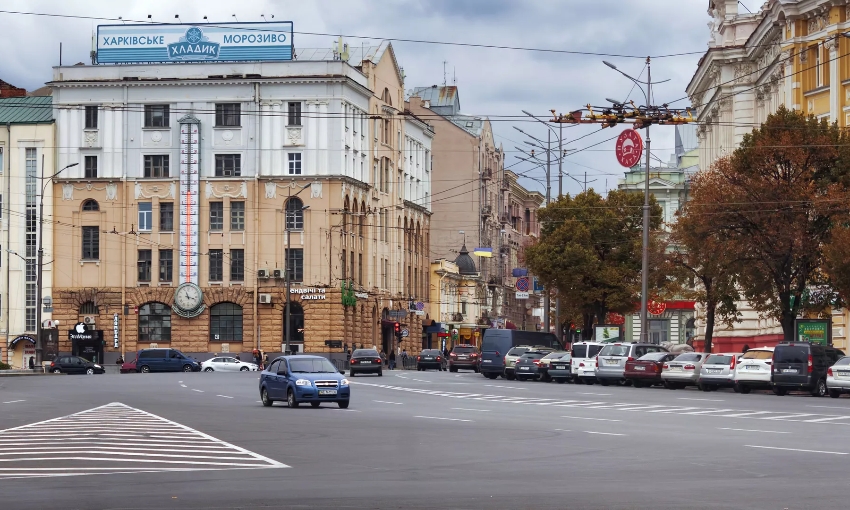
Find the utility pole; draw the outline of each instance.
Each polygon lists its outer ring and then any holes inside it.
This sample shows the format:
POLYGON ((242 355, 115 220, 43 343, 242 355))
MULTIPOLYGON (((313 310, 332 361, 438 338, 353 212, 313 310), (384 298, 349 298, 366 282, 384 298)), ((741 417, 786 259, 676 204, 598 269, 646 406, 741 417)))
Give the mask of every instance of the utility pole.
MULTIPOLYGON (((551 131, 549 129, 547 140, 547 152, 546 189, 546 207, 550 206, 551 200, 551 131)), ((544 331, 549 334, 550 331, 550 288, 544 288, 544 331)))
MULTIPOLYGON (((296 219, 294 217, 290 223, 290 213, 288 205, 290 199, 296 197, 311 184, 307 184, 300 189, 295 195, 291 195, 291 186, 289 189, 290 194, 284 206, 285 225, 286 237, 286 255, 285 268, 286 302, 285 325, 284 336, 285 342, 284 355, 288 354, 290 350, 291 332, 291 286, 292 276, 291 272, 293 269, 290 263, 291 254, 290 243, 292 225, 296 219)), ((303 211, 307 210, 310 206, 302 206, 300 210, 303 216, 303 211)), ((292 211, 293 216, 296 211, 292 211)))
MULTIPOLYGON (((646 123, 646 158, 643 215, 642 263, 641 280, 641 340, 645 342, 649 341, 648 328, 648 253, 650 221, 649 184, 651 144, 650 131, 650 124, 646 123)), ((652 100, 651 88, 652 84, 651 77, 651 73, 650 57, 646 58, 647 75, 647 108, 652 100)))

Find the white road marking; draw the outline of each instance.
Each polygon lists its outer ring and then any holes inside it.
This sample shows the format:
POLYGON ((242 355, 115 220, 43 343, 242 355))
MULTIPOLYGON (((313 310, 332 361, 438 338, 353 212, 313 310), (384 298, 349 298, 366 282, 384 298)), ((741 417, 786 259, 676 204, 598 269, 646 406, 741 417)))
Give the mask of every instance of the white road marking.
POLYGON ((228 398, 231 399, 235 397, 230 396, 220 395, 216 395, 216 396, 224 398, 228 398))
POLYGON ((818 416, 814 414, 787 414, 784 416, 768 417, 763 419, 770 420, 777 420, 798 421, 797 418, 814 416, 818 416))
POLYGON ((850 411, 850 407, 844 406, 833 406, 813 405, 808 405, 805 407, 818 408, 839 409, 847 411, 850 411))
POLYGON ((1 402, 4 404, 8 404, 15 403, 24 402, 27 400, 12 400, 14 401, 9 401, 1 402))
POLYGON ((571 432, 571 430, 563 429, 554 429, 555 431, 566 432, 571 432))
POLYGON ((730 414, 721 415, 719 416, 729 418, 734 417, 749 417, 758 415, 771 414, 775 414, 775 411, 747 411, 745 412, 730 414))
POLYGON ((584 392, 579 392, 579 394, 584 395, 606 396, 610 396, 613 394, 606 393, 602 393, 584 392))
POLYGON ((649 413, 672 413, 689 410, 700 409, 696 407, 678 407, 680 408, 657 409, 646 411, 649 413))
POLYGON ((181 387, 186 388, 187 388, 187 385, 183 384, 180 384, 181 387))
POLYGON ((776 450, 810 453, 832 454, 835 455, 848 455, 847 452, 824 451, 801 449, 787 448, 766 446, 750 445, 744 445, 745 447, 776 450))
POLYGON ((403 405, 403 403, 398 402, 394 402, 378 400, 373 400, 373 402, 387 404, 399 405, 403 405))
POLYGON ((195 389, 193 387, 192 391, 200 392, 204 392, 203 390, 195 389))
POLYGON ((621 422, 622 420, 613 419, 595 418, 586 417, 566 416, 561 416, 562 418, 575 419, 587 420, 598 421, 617 422, 621 422))
POLYGON ((506 386, 496 385, 486 384, 483 386, 490 387, 500 388, 507 389, 521 390, 525 390, 528 388, 523 388, 506 386))
POLYGON ((432 381, 424 380, 413 378, 411 378, 411 380, 419 382, 430 383, 432 383, 432 381))
POLYGON ((745 432, 766 433, 787 434, 791 432, 781 431, 760 430, 748 429, 730 428, 722 427, 717 430, 740 431, 745 432))
POLYGON ((396 377, 404 379, 408 379, 409 378, 400 374, 395 374, 396 377))
POLYGON ((626 434, 618 433, 599 432, 597 431, 584 431, 585 433, 592 434, 600 435, 617 436, 626 436, 626 434))
POLYGON ((806 423, 818 423, 832 421, 832 420, 849 419, 850 417, 850 416, 837 416, 833 417, 828 417, 816 419, 806 420, 802 420, 806 423))
POLYGON ((698 398, 694 398, 680 397, 679 400, 700 401, 718 402, 722 402, 725 400, 721 399, 712 399, 698 398))
POLYGON ((735 411, 735 409, 712 409, 714 410, 709 410, 681 413, 684 415, 705 415, 710 413, 714 413, 725 412, 735 411))
POLYGON ((414 416, 414 418, 431 419, 439 420, 452 421, 469 422, 473 422, 473 420, 464 419, 450 418, 441 417, 423 416, 414 416))
POLYGON ((185 381, 180 380, 182 381, 179 381, 177 382, 181 384, 185 381))
POLYGON ((471 411, 482 412, 490 412, 490 410, 486 409, 480 409, 462 408, 450 408, 453 410, 471 411))

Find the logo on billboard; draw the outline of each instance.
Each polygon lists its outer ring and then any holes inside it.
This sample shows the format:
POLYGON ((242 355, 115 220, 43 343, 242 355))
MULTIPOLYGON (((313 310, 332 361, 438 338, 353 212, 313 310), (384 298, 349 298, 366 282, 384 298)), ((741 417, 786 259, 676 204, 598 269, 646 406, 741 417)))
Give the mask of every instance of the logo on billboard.
POLYGON ((167 45, 169 60, 194 60, 219 59, 220 44, 215 42, 210 41, 208 37, 204 36, 203 31, 198 27, 193 26, 188 29, 183 37, 180 37, 178 43, 172 43, 167 45))
POLYGON ((625 167, 630 168, 636 165, 640 160, 643 149, 643 144, 642 139, 639 133, 632 129, 625 129, 619 136, 616 143, 615 151, 618 162, 625 167))

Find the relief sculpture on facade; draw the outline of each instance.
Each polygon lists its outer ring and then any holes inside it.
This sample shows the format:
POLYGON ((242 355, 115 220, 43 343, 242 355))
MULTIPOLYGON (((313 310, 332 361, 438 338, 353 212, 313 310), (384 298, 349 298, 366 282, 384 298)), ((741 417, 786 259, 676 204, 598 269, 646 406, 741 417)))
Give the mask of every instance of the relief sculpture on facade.
POLYGON ((148 184, 144 187, 141 182, 137 181, 135 183, 135 199, 144 198, 175 198, 177 193, 175 182, 156 184, 148 184))
POLYGON ((206 181, 205 190, 206 198, 212 198, 210 197, 221 198, 227 197, 232 198, 247 198, 248 193, 247 188, 247 183, 243 180, 238 187, 230 184, 223 184, 215 187, 211 181, 206 181))

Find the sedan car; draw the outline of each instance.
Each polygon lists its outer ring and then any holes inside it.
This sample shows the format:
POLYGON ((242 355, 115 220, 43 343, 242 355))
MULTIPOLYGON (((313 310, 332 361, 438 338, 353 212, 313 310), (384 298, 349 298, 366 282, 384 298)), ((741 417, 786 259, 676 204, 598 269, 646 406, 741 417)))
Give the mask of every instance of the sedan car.
POLYGON ((264 406, 269 407, 277 400, 285 400, 290 408, 298 407, 300 403, 310 403, 312 407, 319 407, 323 402, 336 403, 343 409, 349 407, 351 391, 349 381, 344 376, 342 371, 338 371, 328 359, 320 356, 297 355, 295 356, 282 356, 274 359, 260 375, 259 386, 261 400, 264 406))
POLYGON ((661 377, 663 366, 665 363, 674 359, 676 354, 665 352, 653 352, 644 355, 636 360, 628 359, 625 364, 623 375, 626 380, 631 382, 637 388, 664 383, 661 377))
POLYGON ((77 374, 102 374, 106 371, 100 364, 96 364, 78 356, 59 356, 48 367, 49 371, 54 373, 77 374))
POLYGON ((549 374, 550 364, 553 360, 559 360, 565 356, 568 356, 567 361, 569 361, 569 353, 562 351, 556 351, 545 355, 540 361, 538 368, 539 380, 546 382, 550 382, 552 379, 549 374))
POLYGON ((349 361, 349 376, 353 378, 356 374, 367 373, 375 373, 379 376, 382 376, 382 360, 377 350, 371 349, 357 349, 352 353, 352 357, 349 361))
POLYGON ((136 359, 128 362, 124 362, 119 369, 120 373, 137 373, 136 359))
POLYGON ((570 381, 573 378, 571 365, 572 357, 571 353, 567 353, 558 358, 551 359, 548 368, 548 375, 550 379, 555 381, 560 384, 570 381))
POLYGON ((672 390, 697 385, 700 373, 700 369, 703 363, 710 354, 704 353, 689 352, 680 354, 670 362, 664 364, 661 376, 664 383, 665 387, 672 390))
POLYGON ((850 357, 843 357, 828 369, 826 382, 829 396, 833 398, 839 398, 842 393, 846 392, 850 392, 850 357))
POLYGON ((700 369, 700 375, 698 381, 698 386, 701 391, 713 391, 720 387, 734 387, 734 370, 740 353, 719 353, 708 356, 700 369))
POLYGON ((536 379, 540 376, 539 369, 542 359, 548 352, 533 351, 527 351, 515 362, 515 378, 520 381, 531 379, 536 379))
POLYGON ((416 367, 418 371, 424 371, 430 368, 435 369, 439 371, 443 371, 447 370, 446 365, 447 363, 443 354, 439 349, 424 349, 416 358, 416 367))
POLYGON ((205 372, 212 372, 216 371, 225 372, 231 372, 240 371, 245 372, 258 370, 258 365, 239 360, 234 357, 215 357, 201 363, 201 369, 205 372))

